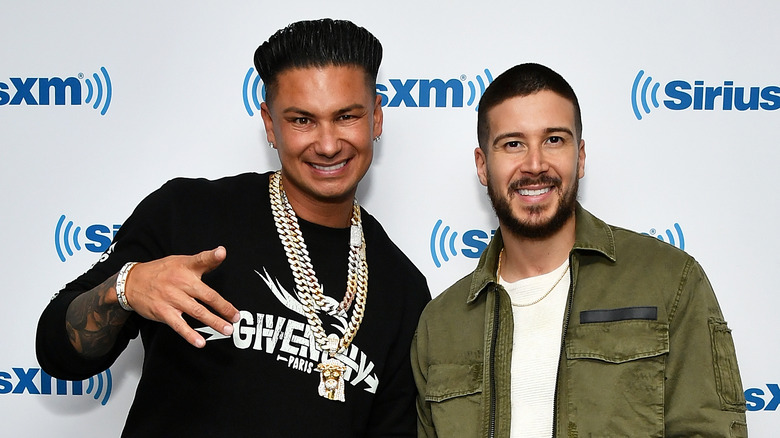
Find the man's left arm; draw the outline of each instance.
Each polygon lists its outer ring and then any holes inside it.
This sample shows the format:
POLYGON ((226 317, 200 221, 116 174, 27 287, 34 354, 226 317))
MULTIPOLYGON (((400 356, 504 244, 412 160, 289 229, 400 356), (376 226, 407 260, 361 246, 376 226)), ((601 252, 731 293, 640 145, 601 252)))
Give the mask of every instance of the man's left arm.
POLYGON ((413 438, 417 436, 417 419, 415 403, 417 393, 412 371, 410 355, 410 348, 420 314, 430 298, 430 293, 424 278, 420 273, 419 278, 403 289, 407 295, 400 324, 400 329, 387 357, 388 362, 382 375, 379 387, 372 405, 367 436, 376 437, 404 437, 413 438))
POLYGON ((665 436, 747 437, 747 429, 745 413, 746 405, 731 332, 726 323, 710 283, 701 267, 694 259, 690 258, 685 266, 669 315, 669 339, 670 345, 665 378, 665 436))

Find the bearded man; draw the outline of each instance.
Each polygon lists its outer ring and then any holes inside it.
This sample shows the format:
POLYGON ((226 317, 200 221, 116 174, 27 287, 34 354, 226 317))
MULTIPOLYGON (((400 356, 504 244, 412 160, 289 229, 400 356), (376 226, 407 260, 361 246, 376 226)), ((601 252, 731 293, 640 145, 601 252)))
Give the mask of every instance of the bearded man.
POLYGON ((418 432, 420 437, 504 437, 689 436, 728 437, 746 436, 745 403, 732 338, 703 269, 691 256, 657 239, 605 224, 582 207, 577 200, 578 180, 585 175, 585 146, 578 100, 571 86, 557 73, 539 64, 519 64, 501 75, 487 88, 478 106, 478 146, 475 156, 478 178, 486 187, 500 226, 474 271, 434 299, 423 312, 412 348, 412 360, 418 392, 418 432))

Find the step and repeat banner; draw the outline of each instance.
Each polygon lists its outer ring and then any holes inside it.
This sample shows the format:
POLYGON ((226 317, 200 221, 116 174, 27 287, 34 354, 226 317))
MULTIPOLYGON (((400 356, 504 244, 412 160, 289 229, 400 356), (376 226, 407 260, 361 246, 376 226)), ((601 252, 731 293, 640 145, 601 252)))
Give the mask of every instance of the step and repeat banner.
POLYGON ((34 336, 38 316, 54 293, 97 261, 137 202, 168 180, 177 176, 214 177, 279 168, 278 160, 267 144, 259 112, 262 84, 252 66, 253 50, 277 29, 297 20, 328 17, 349 19, 369 29, 384 43, 385 55, 376 87, 384 107, 385 126, 371 170, 360 186, 359 198, 427 277, 434 296, 472 269, 497 225, 474 167, 476 105, 484 89, 499 73, 520 62, 537 62, 550 66, 570 81, 581 101, 587 157, 580 198, 584 206, 607 222, 654 236, 695 256, 707 271, 734 336, 747 402, 750 435, 772 438, 780 427, 780 382, 777 322, 776 254, 780 208, 776 197, 780 110, 780 59, 774 54, 780 28, 765 21, 780 14, 780 2, 746 2, 498 1, 449 3, 399 0, 386 2, 153 1, 103 2, 88 0, 77 2, 37 2, 5 1, 0 36, 0 182, 1 223, 0 285, 0 436, 38 437, 118 436, 135 390, 144 351, 136 340, 111 369, 82 382, 57 381, 41 371, 34 354, 34 336))

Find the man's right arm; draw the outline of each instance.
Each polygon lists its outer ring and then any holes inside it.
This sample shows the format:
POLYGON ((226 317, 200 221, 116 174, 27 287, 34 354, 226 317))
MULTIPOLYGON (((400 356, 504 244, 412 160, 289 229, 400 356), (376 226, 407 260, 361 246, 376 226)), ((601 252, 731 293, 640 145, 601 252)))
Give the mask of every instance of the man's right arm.
POLYGON ((115 286, 118 274, 117 273, 93 289, 80 295, 72 301, 68 307, 65 320, 66 329, 69 340, 77 352, 87 358, 98 358, 108 353, 113 347, 118 335, 131 313, 122 309, 117 300, 115 286))
MULTIPOLYGON (((222 246, 215 249, 188 256, 170 256, 149 262, 136 264, 126 279, 125 294, 128 303, 141 317, 168 325, 195 347, 205 347, 205 339, 187 324, 182 315, 187 314, 225 335, 232 335, 232 323, 239 319, 239 311, 215 291, 201 281, 201 276, 219 266, 226 257, 226 251, 222 246)), ((116 289, 116 273, 94 288, 71 299, 69 303, 51 303, 44 312, 39 323, 37 339, 37 350, 40 363, 45 370, 56 377, 74 379, 91 375, 109 366, 127 343, 117 346, 118 336, 133 313, 123 309, 119 304, 116 289), (63 328, 70 345, 62 346, 65 336, 60 336, 63 328), (64 328, 59 322, 64 312, 64 328)))
POLYGON ((417 396, 416 405, 418 421, 417 422, 418 438, 435 438, 437 435, 433 423, 430 405, 426 400, 427 386, 427 340, 425 335, 424 316, 420 321, 418 328, 414 336, 411 348, 411 359, 413 374, 418 391, 417 396))

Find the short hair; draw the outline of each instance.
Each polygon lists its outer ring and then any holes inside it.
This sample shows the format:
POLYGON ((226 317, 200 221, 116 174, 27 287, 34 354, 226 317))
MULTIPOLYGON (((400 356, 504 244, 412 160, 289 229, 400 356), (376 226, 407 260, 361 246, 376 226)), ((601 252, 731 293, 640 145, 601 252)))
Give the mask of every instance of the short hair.
POLYGON ((266 101, 271 101, 277 84, 278 75, 288 69, 333 66, 356 66, 365 70, 367 87, 375 92, 376 80, 382 57, 382 45, 369 31, 346 20, 327 19, 295 22, 278 31, 256 49, 254 56, 254 65, 266 88, 266 101))
POLYGON ((574 107, 575 125, 575 134, 578 140, 582 137, 582 125, 580 108, 577 97, 572 87, 562 76, 546 66, 533 63, 525 63, 513 67, 501 74, 490 84, 481 97, 478 108, 477 135, 480 148, 487 153, 487 145, 489 130, 487 115, 490 110, 510 98, 521 96, 527 96, 543 90, 549 90, 572 102, 574 107))

